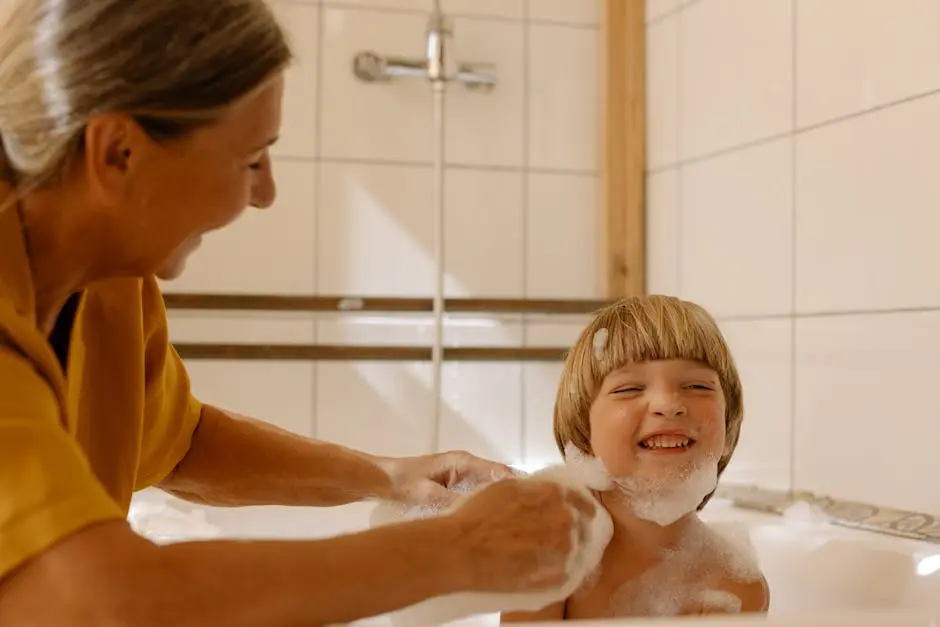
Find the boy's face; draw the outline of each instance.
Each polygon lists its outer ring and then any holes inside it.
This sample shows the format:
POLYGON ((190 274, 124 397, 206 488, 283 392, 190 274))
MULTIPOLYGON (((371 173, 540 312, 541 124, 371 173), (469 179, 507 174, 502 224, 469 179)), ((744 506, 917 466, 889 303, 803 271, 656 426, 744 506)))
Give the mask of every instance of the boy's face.
POLYGON ((603 382, 590 410, 591 445, 595 456, 602 460, 609 472, 616 477, 633 477, 663 484, 682 480, 710 459, 714 461, 725 453, 725 400, 717 373, 699 362, 684 360, 665 360, 629 364, 609 374, 603 382))

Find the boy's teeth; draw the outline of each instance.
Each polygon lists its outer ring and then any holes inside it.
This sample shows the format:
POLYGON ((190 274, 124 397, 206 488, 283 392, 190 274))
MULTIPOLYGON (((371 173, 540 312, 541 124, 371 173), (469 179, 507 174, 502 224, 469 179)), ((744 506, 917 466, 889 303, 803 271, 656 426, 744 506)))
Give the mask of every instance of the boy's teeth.
POLYGON ((688 446, 691 442, 689 439, 682 436, 670 435, 654 436, 643 441, 642 444, 645 448, 653 449, 674 448, 680 448, 688 446))

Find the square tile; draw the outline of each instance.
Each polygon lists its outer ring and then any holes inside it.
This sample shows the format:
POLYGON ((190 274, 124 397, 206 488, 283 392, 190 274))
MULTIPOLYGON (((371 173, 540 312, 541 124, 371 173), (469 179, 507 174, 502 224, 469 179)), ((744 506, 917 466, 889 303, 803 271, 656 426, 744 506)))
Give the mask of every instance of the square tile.
MULTIPOLYGON (((317 437, 376 454, 398 456, 416 455, 432 452, 433 400, 431 388, 431 366, 429 362, 385 362, 354 361, 350 362, 323 362, 318 365, 317 390, 317 437)), ((318 339, 321 344, 394 345, 423 345, 427 330, 402 320, 378 319, 374 317, 352 316, 343 320, 318 322, 318 339)))
POLYGON ((529 164, 531 168, 593 172, 598 169, 601 101, 600 103, 600 59, 599 36, 596 30, 539 24, 529 26, 529 48, 528 53, 529 75, 528 150, 529 164))
POLYGON ((660 18, 667 14, 676 10, 679 6, 679 0, 646 0, 646 21, 649 22, 660 18))
POLYGON ((284 0, 273 0, 271 4, 277 17, 285 30, 295 56, 293 63, 285 73, 285 90, 282 110, 282 128, 279 141, 271 149, 271 155, 299 158, 315 158, 317 154, 317 128, 319 42, 319 8, 316 3, 305 4, 284 0))
POLYGON ((791 488, 791 440, 793 432, 791 357, 791 321, 787 319, 727 321, 720 325, 731 350, 742 380, 745 411, 738 444, 731 461, 722 478, 723 482, 757 485, 763 488, 787 490, 791 488))
POLYGON ((647 293, 655 294, 678 295, 680 286, 679 196, 679 170, 671 169, 647 175, 646 246, 646 273, 647 293))
POLYGON ((669 19, 650 26, 647 31, 647 158, 649 169, 656 169, 676 163, 679 159, 679 19, 669 19))
POLYGON ((940 39, 937 35, 937 25, 940 21, 940 3, 922 0, 894 0, 888 8, 882 0, 828 0, 801 3, 797 12, 798 27, 798 123, 801 127, 840 117, 940 88, 940 64, 924 61, 940 57, 940 39))
POLYGON ((326 0, 325 4, 327 8, 332 7, 350 7, 360 9, 371 9, 394 10, 421 12, 430 11, 433 5, 433 0, 326 0))
POLYGON ((528 4, 528 20, 543 21, 582 25, 596 25, 600 23, 604 8, 603 0, 530 0, 528 4))
POLYGON ((448 169, 445 178, 445 253, 446 265, 445 294, 452 296, 495 297, 521 297, 523 293, 524 234, 523 229, 523 174, 518 172, 448 169))
POLYGON ((796 421, 795 487, 855 501, 919 512, 940 512, 940 498, 935 479, 940 473, 940 459, 937 455, 936 417, 940 411, 940 397, 932 393, 940 372, 940 313, 936 312, 871 315, 829 316, 797 320, 796 421))
POLYGON ((443 369, 440 435, 440 450, 462 449, 485 458, 517 465, 522 461, 522 363, 508 363, 448 362, 443 369))
POLYGON ((311 163, 274 160, 273 167, 279 194, 274 206, 266 210, 248 208, 236 222, 223 229, 207 235, 201 248, 189 259, 186 270, 180 278, 161 284, 167 292, 249 293, 264 294, 312 294, 315 286, 316 200, 316 165, 311 163))
MULTIPOLYGON (((447 15, 464 16, 497 17, 520 20, 524 18, 525 14, 524 0, 441 0, 442 11, 447 15)), ((462 39, 458 29, 457 37, 462 39)))
POLYGON ((797 139, 797 310, 803 312, 889 309, 940 305, 940 284, 929 270, 940 266, 940 252, 935 237, 940 224, 940 184, 935 165, 940 157, 940 98, 929 97, 801 134, 797 139))
POLYGON ((315 342, 315 322, 313 314, 302 312, 236 312, 169 309, 167 313, 171 341, 175 343, 246 343, 269 344, 311 344, 315 342))
POLYGON ((383 82, 365 83, 355 77, 352 68, 354 55, 364 51, 370 51, 384 57, 394 56, 418 59, 424 58, 426 17, 420 14, 379 12, 325 7, 322 16, 323 21, 322 76, 321 154, 327 158, 358 159, 403 162, 430 162, 432 158, 432 100, 428 82, 420 78, 405 78, 383 82))
POLYGON ((315 419, 314 396, 315 390, 316 364, 310 362, 257 360, 190 360, 185 362, 190 376, 194 395, 203 402, 262 420, 297 434, 312 437, 315 419))
POLYGON ((789 313, 792 309, 792 239, 793 225, 792 176, 792 139, 787 138, 693 164, 683 169, 681 186, 681 284, 683 297, 701 303, 718 316, 746 316, 789 313))
POLYGON ((792 127, 792 47, 791 22, 792 0, 763 0, 759 2, 742 2, 738 0, 710 0, 693 4, 680 13, 680 118, 681 158, 685 160, 789 131, 792 127))
POLYGON ((492 63, 493 69, 481 68, 481 72, 496 75, 499 84, 492 91, 486 92, 456 83, 449 84, 445 98, 445 157, 448 163, 475 166, 495 166, 518 167, 524 164, 525 97, 524 46, 524 24, 520 21, 500 21, 465 18, 455 19, 454 52, 459 62, 492 63))
POLYGON ((392 296, 427 296, 433 293, 435 270, 432 227, 432 172, 430 168, 418 166, 375 165, 323 163, 321 167, 322 189, 320 199, 320 249, 317 266, 319 293, 392 296))
MULTIPOLYGON (((554 439, 553 422, 554 408, 557 391, 564 365, 562 361, 552 362, 532 362, 523 364, 524 432, 524 467, 533 470, 560 462, 562 458, 554 439)), ((587 316, 577 316, 562 322, 536 322, 527 325, 527 346, 572 347, 586 324, 587 316)))
POLYGON ((528 195, 526 248, 527 296, 531 298, 557 298, 588 299, 598 297, 601 291, 600 278, 600 236, 601 214, 599 182, 598 177, 586 175, 551 174, 532 173, 528 177, 528 195))

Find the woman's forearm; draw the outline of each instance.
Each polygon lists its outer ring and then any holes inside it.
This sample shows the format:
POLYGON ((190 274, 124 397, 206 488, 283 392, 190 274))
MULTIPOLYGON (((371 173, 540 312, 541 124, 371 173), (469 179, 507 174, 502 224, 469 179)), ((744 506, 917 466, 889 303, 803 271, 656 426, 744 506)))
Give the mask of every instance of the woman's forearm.
POLYGON ((378 458, 340 446, 306 438, 206 404, 188 453, 172 474, 160 484, 161 488, 187 500, 219 506, 270 505, 335 506, 371 498, 389 498, 393 492, 389 475, 377 464, 378 458))
POLYGON ((468 563, 461 552, 459 527, 444 518, 379 528, 359 534, 324 540, 285 542, 211 541, 156 547, 133 535, 122 523, 109 523, 76 534, 32 563, 0 589, 0 623, 7 627, 24 627, 45 623, 73 627, 191 627, 310 627, 347 622, 392 611, 429 598, 466 589, 474 584, 459 565, 468 563))

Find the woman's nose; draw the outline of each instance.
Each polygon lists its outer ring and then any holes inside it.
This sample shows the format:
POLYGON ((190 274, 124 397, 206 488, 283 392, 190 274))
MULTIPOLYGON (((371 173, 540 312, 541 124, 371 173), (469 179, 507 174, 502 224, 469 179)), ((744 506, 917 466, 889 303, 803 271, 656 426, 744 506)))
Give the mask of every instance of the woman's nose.
POLYGON ((270 161, 266 158, 263 168, 259 173, 253 185, 251 193, 251 206, 260 209, 266 209, 271 207, 275 202, 277 193, 276 186, 272 173, 270 161))

